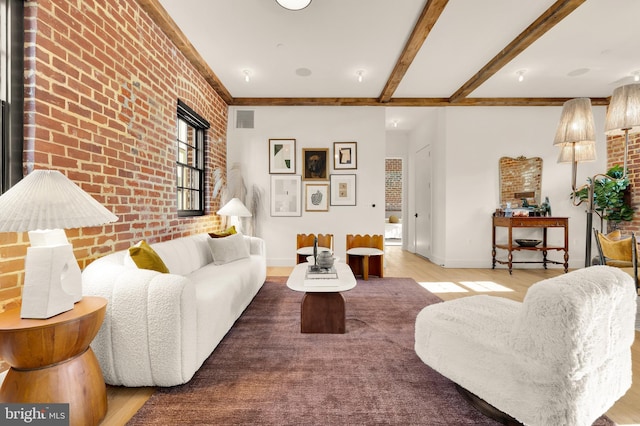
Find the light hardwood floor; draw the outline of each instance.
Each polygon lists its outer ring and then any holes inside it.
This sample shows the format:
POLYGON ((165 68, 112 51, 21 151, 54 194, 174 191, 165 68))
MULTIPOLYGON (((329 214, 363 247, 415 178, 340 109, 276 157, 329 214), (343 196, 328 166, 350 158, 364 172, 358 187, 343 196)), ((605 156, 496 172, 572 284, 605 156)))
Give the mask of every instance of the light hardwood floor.
MULTIPOLYGON (((553 277, 562 273, 562 269, 515 269, 511 276, 506 269, 448 269, 442 268, 420 257, 402 250, 397 246, 385 247, 385 277, 409 277, 421 283, 441 283, 440 287, 457 290, 458 292, 434 292, 441 298, 446 300, 478 294, 490 294, 522 301, 527 290, 532 284, 542 279, 553 277), (494 283, 505 288, 495 288, 502 291, 472 291, 465 285, 458 285, 463 282, 475 282, 487 288, 496 287, 488 283, 494 283)), ((154 388, 128 388, 107 386, 108 412, 101 425, 124 425, 154 392, 154 388)), ((633 387, 606 414, 619 425, 640 425, 640 332, 636 332, 636 338, 632 348, 633 366, 633 387)), ((268 276, 287 276, 293 268, 287 267, 269 267, 268 276)))

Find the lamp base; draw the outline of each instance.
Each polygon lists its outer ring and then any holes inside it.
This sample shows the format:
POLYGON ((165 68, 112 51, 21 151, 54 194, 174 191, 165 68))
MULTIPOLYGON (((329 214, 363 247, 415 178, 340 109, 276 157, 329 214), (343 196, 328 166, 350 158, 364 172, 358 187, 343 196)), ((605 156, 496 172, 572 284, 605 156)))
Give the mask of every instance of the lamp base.
POLYGON ((74 303, 82 300, 82 285, 81 272, 73 253, 73 247, 67 241, 63 230, 54 230, 52 231, 38 231, 33 234, 29 233, 32 246, 27 249, 27 255, 25 261, 25 279, 22 298, 21 318, 42 319, 49 318, 63 312, 73 309, 74 303))

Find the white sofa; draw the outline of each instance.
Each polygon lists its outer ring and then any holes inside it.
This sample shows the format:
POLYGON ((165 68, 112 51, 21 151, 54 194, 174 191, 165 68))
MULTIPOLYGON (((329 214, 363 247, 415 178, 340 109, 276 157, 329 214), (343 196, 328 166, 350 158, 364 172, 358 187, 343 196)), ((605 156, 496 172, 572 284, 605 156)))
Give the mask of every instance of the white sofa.
POLYGON ((631 345, 635 336, 636 297, 634 280, 620 269, 604 266, 594 266, 538 282, 529 288, 523 303, 504 298, 485 295, 471 296, 427 306, 417 316, 415 328, 415 351, 422 361, 463 388, 525 425, 556 425, 589 426, 629 389, 631 382, 631 345))
POLYGON ((117 252, 95 260, 82 272, 84 295, 102 296, 108 300, 105 320, 91 346, 99 361, 106 383, 113 385, 136 386, 171 386, 186 383, 213 351, 266 281, 266 256, 264 240, 254 237, 242 236, 249 253, 248 257, 222 264, 214 261, 210 247, 208 234, 201 234, 150 245, 170 269, 168 274, 137 268, 128 255, 128 250, 117 252))

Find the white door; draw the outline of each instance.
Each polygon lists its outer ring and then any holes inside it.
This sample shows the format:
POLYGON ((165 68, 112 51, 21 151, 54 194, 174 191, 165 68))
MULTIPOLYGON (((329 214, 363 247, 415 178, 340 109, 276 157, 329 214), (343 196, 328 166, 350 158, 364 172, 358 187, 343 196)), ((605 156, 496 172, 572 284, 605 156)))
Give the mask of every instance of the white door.
POLYGON ((416 176, 416 192, 414 195, 416 210, 414 214, 415 224, 415 252, 424 257, 429 258, 431 254, 431 187, 431 151, 429 145, 417 151, 415 159, 416 176))

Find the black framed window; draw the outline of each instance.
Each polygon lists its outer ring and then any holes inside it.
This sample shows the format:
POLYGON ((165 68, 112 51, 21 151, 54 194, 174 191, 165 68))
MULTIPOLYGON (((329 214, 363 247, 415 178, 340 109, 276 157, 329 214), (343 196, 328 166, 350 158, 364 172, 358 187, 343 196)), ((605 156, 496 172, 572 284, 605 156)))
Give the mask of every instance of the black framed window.
POLYGON ((205 175, 205 161, 206 131, 210 127, 209 123, 180 100, 178 100, 176 150, 177 204, 179 216, 195 216, 204 215, 205 175))
POLYGON ((24 89, 24 30, 24 5, 22 1, 0 0, 0 141, 0 194, 7 190, 22 178, 23 146, 23 117, 24 103, 23 99, 24 89))

